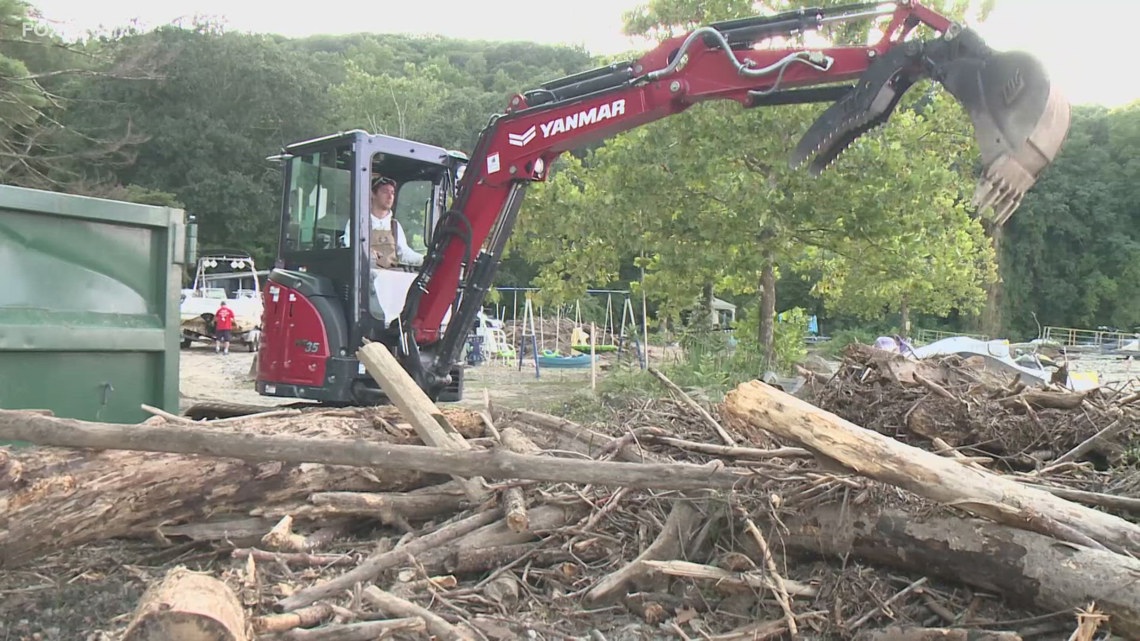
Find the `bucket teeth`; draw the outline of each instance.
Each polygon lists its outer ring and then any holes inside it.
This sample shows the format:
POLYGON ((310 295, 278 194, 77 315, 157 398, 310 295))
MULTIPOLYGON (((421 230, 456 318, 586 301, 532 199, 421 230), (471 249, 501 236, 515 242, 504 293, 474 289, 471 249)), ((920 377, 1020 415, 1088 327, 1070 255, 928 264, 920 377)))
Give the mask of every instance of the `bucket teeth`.
POLYGON ((859 137, 886 123, 902 96, 913 82, 913 78, 904 73, 906 52, 900 49, 889 53, 873 63, 855 87, 821 114, 803 136, 789 159, 789 166, 796 170, 812 157, 808 172, 816 177, 829 167, 859 137))
POLYGON ((1039 61, 1024 52, 996 53, 975 44, 975 54, 963 56, 941 66, 937 79, 961 104, 971 119, 982 162, 982 171, 976 186, 974 204, 981 215, 992 208, 992 220, 999 225, 1008 220, 1044 170, 1054 161, 1066 138, 1070 124, 1070 105, 1051 82, 1039 61))
POLYGON ((985 169, 978 180, 972 205, 980 212, 984 212, 988 207, 993 209, 993 222, 999 225, 1003 225, 1020 205, 1027 191, 1035 183, 1035 178, 1022 166, 1009 156, 1003 156, 985 169))

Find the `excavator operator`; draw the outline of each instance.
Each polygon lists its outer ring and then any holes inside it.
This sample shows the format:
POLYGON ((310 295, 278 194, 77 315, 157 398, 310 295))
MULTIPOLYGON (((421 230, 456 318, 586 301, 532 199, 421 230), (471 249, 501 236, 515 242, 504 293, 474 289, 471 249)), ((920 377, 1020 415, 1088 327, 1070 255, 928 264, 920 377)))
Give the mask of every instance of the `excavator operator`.
MULTIPOLYGON (((393 209, 397 185, 396 181, 387 177, 379 176, 373 179, 371 190, 371 224, 369 234, 369 248, 372 258, 372 265, 376 268, 385 269, 394 268, 401 264, 415 266, 422 265, 424 257, 409 246, 404 231, 394 216, 393 209)), ((344 238, 346 247, 350 236, 351 220, 345 226, 344 238)))

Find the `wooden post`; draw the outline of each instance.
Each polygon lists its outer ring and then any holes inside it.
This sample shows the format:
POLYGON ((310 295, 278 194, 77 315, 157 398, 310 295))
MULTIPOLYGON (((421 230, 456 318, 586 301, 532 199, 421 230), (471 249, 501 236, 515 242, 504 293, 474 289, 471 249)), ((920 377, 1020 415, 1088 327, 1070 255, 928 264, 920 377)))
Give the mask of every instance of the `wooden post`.
POLYGON ((650 364, 649 355, 648 327, 647 308, 647 298, 645 288, 644 271, 644 267, 641 267, 641 273, 642 315, 642 326, 644 359, 642 369, 646 369, 650 364))
MULTIPOLYGON (((459 432, 455 430, 443 414, 398 362, 385 345, 378 343, 369 343, 357 351, 357 356, 368 372, 380 385, 389 398, 394 402, 425 444, 440 448, 462 451, 470 450, 471 446, 459 432)), ((489 496, 482 477, 474 477, 469 479, 453 476, 472 501, 480 502, 489 496)))
POLYGON ((596 342, 595 337, 596 327, 595 323, 591 323, 590 342, 591 378, 591 387, 592 391, 596 391, 596 342))

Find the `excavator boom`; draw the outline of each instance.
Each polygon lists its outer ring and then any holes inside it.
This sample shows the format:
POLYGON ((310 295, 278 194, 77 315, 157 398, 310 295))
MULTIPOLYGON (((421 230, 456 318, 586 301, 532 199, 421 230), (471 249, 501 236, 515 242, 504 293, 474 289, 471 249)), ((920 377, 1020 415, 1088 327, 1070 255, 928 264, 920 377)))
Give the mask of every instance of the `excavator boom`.
POLYGON ((409 293, 400 323, 397 357, 429 394, 447 384, 447 374, 492 282, 528 184, 546 179, 550 165, 561 153, 688 109, 705 100, 732 100, 747 108, 806 102, 833 102, 804 134, 790 161, 794 167, 809 162, 809 172, 820 173, 860 135, 886 122, 907 88, 925 77, 941 83, 964 106, 974 126, 983 164, 974 203, 980 208, 992 208, 995 220, 1005 221, 1059 150, 1069 128, 1069 108, 1037 61, 1022 53, 994 53, 977 34, 915 2, 904 0, 893 5, 873 3, 803 10, 713 24, 665 41, 641 58, 564 78, 512 98, 508 109, 490 121, 476 144, 453 207, 439 223, 423 267, 409 293), (789 38, 832 22, 890 16, 881 40, 870 45, 819 49, 758 47, 774 38, 789 38), (929 41, 908 38, 920 24, 936 33, 929 41), (442 336, 439 329, 449 309, 453 313, 442 336))

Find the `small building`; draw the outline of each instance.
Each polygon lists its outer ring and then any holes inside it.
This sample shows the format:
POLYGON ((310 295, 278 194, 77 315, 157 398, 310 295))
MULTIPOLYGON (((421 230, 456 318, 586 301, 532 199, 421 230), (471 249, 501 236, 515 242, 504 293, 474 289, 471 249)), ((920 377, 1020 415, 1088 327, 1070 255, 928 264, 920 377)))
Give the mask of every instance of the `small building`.
POLYGON ((736 309, 735 305, 721 299, 713 297, 712 302, 712 322, 713 326, 725 329, 730 328, 735 326, 736 309))

